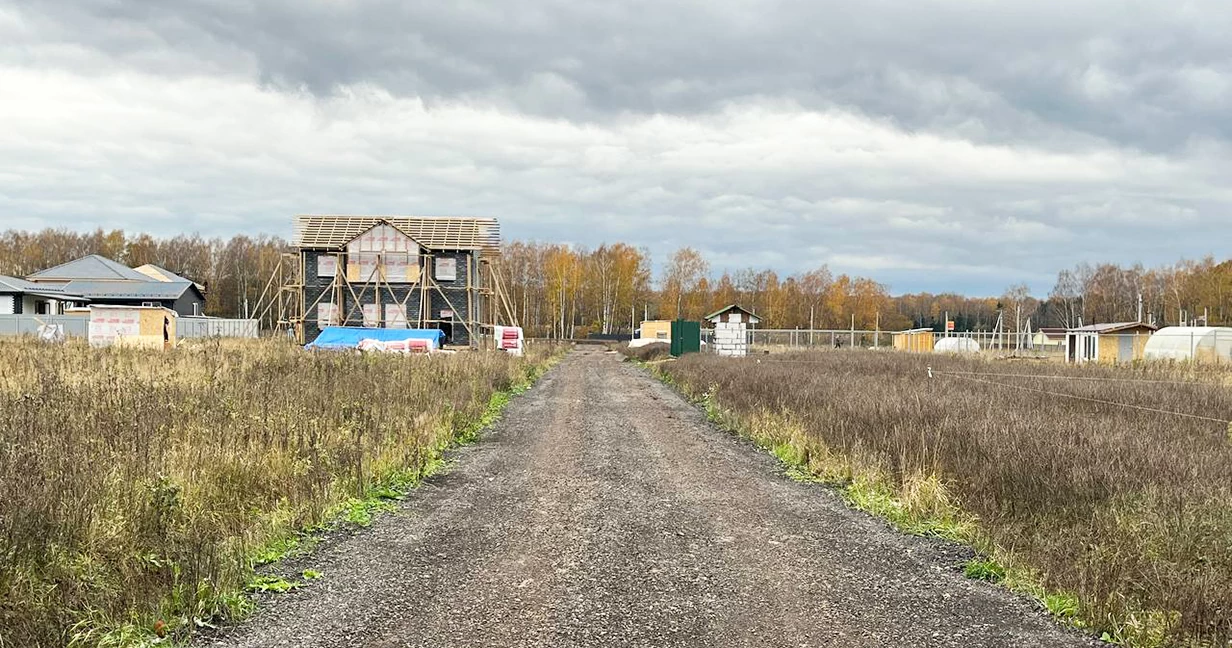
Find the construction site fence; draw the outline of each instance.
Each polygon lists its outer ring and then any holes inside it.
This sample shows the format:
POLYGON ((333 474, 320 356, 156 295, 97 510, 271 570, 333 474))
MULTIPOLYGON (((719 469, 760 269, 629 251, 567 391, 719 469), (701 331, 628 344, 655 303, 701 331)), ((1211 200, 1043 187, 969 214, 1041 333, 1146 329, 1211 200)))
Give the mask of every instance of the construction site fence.
MULTIPOLYGON (((894 349, 895 336, 912 335, 894 331, 825 329, 760 329, 749 327, 748 340, 752 347, 771 350, 852 348, 861 349, 894 349)), ((932 332, 932 345, 904 344, 909 350, 928 350, 947 337, 971 340, 981 353, 1063 359, 1067 357, 1066 334, 1044 335, 1035 330, 1018 332, 932 332)), ((1216 331, 1206 334, 1195 332, 1181 335, 1174 343, 1176 359, 1205 358, 1232 361, 1232 332, 1216 331)), ((1088 352, 1104 359, 1112 358, 1117 360, 1138 359, 1144 357, 1146 341, 1152 337, 1146 333, 1086 334, 1098 338, 1099 349, 1089 348, 1088 352)), ((703 340, 708 344, 713 343, 713 329, 702 329, 703 340)), ((1080 350, 1076 348, 1070 357, 1081 356, 1080 350)), ((930 335, 926 330, 913 335, 930 335)))
POLYGON ((89 321, 87 317, 68 315, 0 315, 0 336, 37 335, 41 325, 60 325, 67 337, 88 337, 88 327, 89 321))
POLYGON ((177 337, 182 339, 219 337, 232 338, 257 338, 261 335, 257 319, 237 319, 194 317, 179 317, 177 321, 177 337))
MULTIPOLYGON (((176 337, 180 339, 208 338, 213 337, 242 338, 257 338, 259 334, 258 319, 234 319, 199 317, 178 317, 176 323, 176 337)), ((37 335, 41 325, 60 325, 67 337, 88 338, 89 318, 77 315, 0 315, 0 336, 37 335)))

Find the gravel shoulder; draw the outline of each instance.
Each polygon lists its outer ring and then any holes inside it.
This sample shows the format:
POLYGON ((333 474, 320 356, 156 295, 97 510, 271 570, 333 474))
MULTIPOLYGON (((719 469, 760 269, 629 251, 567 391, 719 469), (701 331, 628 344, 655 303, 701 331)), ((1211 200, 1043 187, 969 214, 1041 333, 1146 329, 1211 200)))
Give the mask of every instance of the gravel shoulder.
POLYGON ((267 600, 250 620, 197 643, 216 647, 607 646, 1024 646, 1056 647, 1096 645, 1095 641, 1060 627, 1030 603, 997 587, 963 578, 958 568, 966 553, 950 544, 901 535, 877 520, 848 508, 825 487, 788 480, 775 460, 742 441, 709 425, 697 409, 638 369, 598 350, 577 350, 509 406, 503 418, 475 444, 459 451, 455 469, 429 480, 390 515, 365 530, 328 540, 312 555, 288 566, 324 573, 307 587, 267 600))

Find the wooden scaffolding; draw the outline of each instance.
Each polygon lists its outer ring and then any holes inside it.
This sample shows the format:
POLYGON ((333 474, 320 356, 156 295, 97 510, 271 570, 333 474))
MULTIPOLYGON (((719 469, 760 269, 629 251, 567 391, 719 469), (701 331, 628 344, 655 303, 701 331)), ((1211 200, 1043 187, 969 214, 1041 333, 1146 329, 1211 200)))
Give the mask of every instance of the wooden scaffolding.
MULTIPOLYGON (((518 325, 504 286, 500 263, 499 232, 493 219, 363 216, 300 216, 296 218, 296 251, 282 254, 261 295, 256 315, 279 335, 292 337, 300 344, 306 343, 305 320, 329 296, 332 304, 348 305, 335 315, 339 326, 365 326, 363 305, 372 305, 379 319, 385 304, 400 306, 409 328, 439 328, 445 325, 464 327, 471 347, 494 348, 493 331, 497 325, 518 325), (352 280, 347 271, 336 271, 327 288, 310 299, 306 283, 308 254, 334 257, 335 268, 347 268, 346 244, 378 224, 391 225, 420 245, 416 280, 394 284, 379 270, 365 280, 352 280), (465 311, 460 310, 436 279, 433 266, 437 253, 465 251, 465 311), (433 302, 446 306, 451 313, 466 312, 466 318, 448 320, 433 316, 433 302), (408 302, 418 293, 418 313, 407 313, 408 302)), ((385 259, 378 254, 375 262, 378 269, 385 269, 385 259)))

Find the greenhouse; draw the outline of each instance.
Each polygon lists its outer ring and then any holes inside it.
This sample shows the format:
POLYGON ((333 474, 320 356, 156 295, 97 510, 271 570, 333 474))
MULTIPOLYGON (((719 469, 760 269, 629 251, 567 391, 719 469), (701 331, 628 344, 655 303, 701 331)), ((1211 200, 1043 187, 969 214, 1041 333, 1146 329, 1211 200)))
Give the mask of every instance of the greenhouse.
POLYGON ((944 337, 936 340, 934 346, 934 351, 938 353, 974 353, 980 351, 980 344, 973 339, 962 337, 944 337))
POLYGON ((1147 360, 1167 360, 1209 362, 1232 362, 1232 328, 1224 327, 1194 327, 1174 326, 1161 329, 1153 334, 1146 342, 1144 355, 1147 360))

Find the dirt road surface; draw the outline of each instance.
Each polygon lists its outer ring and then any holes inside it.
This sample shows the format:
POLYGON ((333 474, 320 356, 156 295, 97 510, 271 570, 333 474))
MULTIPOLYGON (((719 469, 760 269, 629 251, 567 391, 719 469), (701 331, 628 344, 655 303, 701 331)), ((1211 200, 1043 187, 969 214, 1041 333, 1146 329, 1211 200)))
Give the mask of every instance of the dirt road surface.
POLYGON ((476 444, 460 451, 456 468, 419 488, 398 514, 381 518, 372 528, 328 543, 304 562, 287 564, 284 569, 314 568, 325 575, 307 587, 269 600, 249 621, 199 643, 218 647, 321 646, 413 647, 651 646, 914 646, 1088 646, 1093 641, 1064 630, 1025 601, 991 585, 965 579, 958 570, 962 552, 942 543, 901 535, 862 513, 852 511, 824 487, 790 481, 771 457, 706 423, 700 412, 639 369, 599 350, 576 350, 509 408, 501 421, 476 444))

